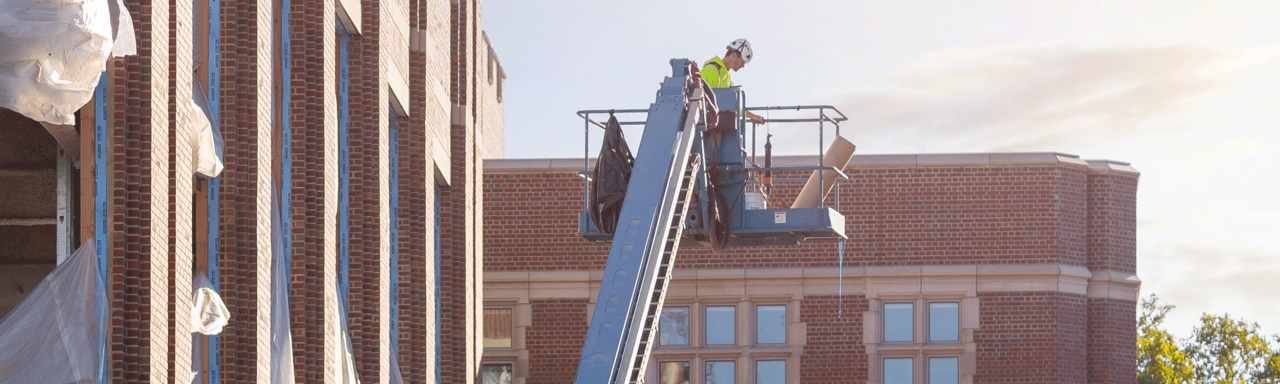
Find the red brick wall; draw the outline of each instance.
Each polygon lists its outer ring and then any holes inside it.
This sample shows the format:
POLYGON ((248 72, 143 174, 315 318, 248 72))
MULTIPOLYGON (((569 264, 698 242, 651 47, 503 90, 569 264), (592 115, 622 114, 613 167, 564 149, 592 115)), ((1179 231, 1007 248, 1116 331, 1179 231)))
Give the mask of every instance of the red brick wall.
MULTIPOLYGON (((135 56, 116 61, 108 78, 111 109, 107 118, 109 129, 109 158, 108 213, 109 217, 107 263, 110 272, 107 284, 110 312, 110 377, 113 382, 147 382, 151 381, 150 332, 132 332, 139 329, 152 329, 153 311, 164 312, 165 308, 152 308, 147 288, 151 286, 151 279, 165 277, 152 275, 150 226, 151 222, 150 206, 153 181, 151 175, 152 158, 151 151, 150 108, 164 108, 143 101, 142 96, 151 94, 150 86, 137 79, 150 80, 150 71, 143 73, 143 68, 149 68, 149 62, 135 56), (128 74, 141 74, 132 78, 128 74)), ((146 49, 151 33, 145 28, 138 28, 139 51, 146 49)), ((140 3, 129 6, 135 20, 142 16, 140 3)))
MULTIPOLYGON (((839 207, 847 219, 848 247, 845 263, 855 266, 1035 264, 1060 264, 1133 273, 1136 175, 1102 174, 1071 166, 1006 166, 983 167, 887 168, 846 168, 851 180, 841 184, 839 207)), ((977 368, 974 382, 1132 382, 1135 372, 1135 303, 1121 299, 1086 299, 1083 295, 1051 292, 979 293, 979 328, 975 333, 977 368)), ((582 209, 582 180, 568 171, 521 171, 502 169, 485 175, 485 269, 491 271, 603 270, 609 243, 594 244, 577 237, 577 215, 582 209)), ((868 363, 862 339, 862 313, 868 305, 863 297, 845 297, 845 318, 836 317, 838 303, 830 296, 806 297, 799 308, 809 336, 800 363, 803 382, 839 382, 868 377, 868 363)), ((792 246, 736 248, 722 257, 698 248, 682 249, 676 268, 754 268, 835 267, 838 262, 834 243, 809 243, 792 246)), ((775 198, 790 203, 800 184, 775 184, 775 198)), ((540 319, 535 308, 533 330, 543 321, 586 320, 584 315, 540 319)), ((527 340, 531 354, 544 354, 537 337, 530 333, 527 340)), ((546 367, 530 357, 530 378, 546 367)), ((575 364, 563 363, 554 366, 570 370, 575 364)), ((774 177, 804 177, 794 174, 774 177)))
POLYGON ((381 291, 386 282, 382 278, 390 264, 382 249, 389 237, 381 232, 380 221, 388 219, 382 216, 381 195, 387 192, 386 180, 381 178, 387 153, 384 141, 389 113, 386 100, 385 74, 381 72, 379 33, 381 13, 377 2, 363 2, 361 35, 351 35, 349 51, 351 57, 349 99, 350 203, 349 207, 350 249, 349 325, 357 373, 361 382, 379 383, 382 357, 388 342, 382 335, 384 309, 387 305, 381 291))
MULTIPOLYGON (((840 211, 845 215, 849 240, 846 257, 862 265, 950 265, 1050 263, 1085 266, 1086 173, 1082 170, 1062 167, 1010 167, 980 168, 846 169, 852 180, 841 184, 840 211)), ((582 180, 569 173, 537 174, 502 173, 486 176, 486 268, 490 270, 582 270, 603 269, 609 244, 591 244, 577 236, 577 214, 582 208, 582 180)), ((838 262, 834 243, 808 243, 791 246, 732 248, 724 258, 701 248, 683 248, 676 266, 687 268, 766 268, 832 266, 838 262)), ((775 184, 775 196, 787 203, 793 200, 800 184, 775 184)))
POLYGON ((545 299, 531 301, 531 325, 526 332, 526 344, 529 349, 529 368, 527 384, 560 384, 573 382, 589 324, 587 320, 587 312, 590 305, 587 299, 545 299))
POLYGON ((473 383, 476 378, 479 358, 482 352, 479 340, 482 282, 479 267, 482 256, 480 229, 483 223, 480 192, 483 171, 477 143, 476 122, 477 105, 474 98, 475 48, 479 29, 478 2, 465 0, 451 3, 451 98, 455 108, 451 126, 450 173, 450 185, 441 191, 442 254, 441 277, 442 323, 440 327, 443 356, 441 364, 442 382, 455 383, 473 383))
POLYGON ((1088 381, 1092 383, 1136 383, 1137 359, 1136 349, 1137 327, 1136 321, 1137 311, 1135 303, 1130 301, 1112 299, 1090 298, 1088 305, 1088 381))
POLYGON ((980 307, 979 311, 981 328, 974 332, 974 340, 977 344, 977 371, 974 378, 974 383, 999 383, 1020 382, 1043 383, 1086 383, 1085 347, 1086 317, 1085 298, 1078 295, 1047 292, 979 293, 980 307))
POLYGON ((326 217, 326 195, 336 194, 336 181, 326 176, 326 140, 336 139, 336 75, 334 5, 331 1, 292 1, 290 14, 291 68, 292 77, 290 90, 291 104, 287 106, 291 124, 291 160, 290 211, 285 213, 291 224, 290 314, 295 376, 299 382, 323 382, 326 373, 324 332, 327 323, 337 322, 337 308, 326 308, 325 291, 326 269, 334 263, 325 261, 337 253, 326 248, 326 225, 335 225, 337 217, 326 217))
POLYGON ((830 295, 826 296, 809 296, 802 301, 800 311, 801 321, 807 323, 807 338, 800 364, 801 383, 849 383, 852 378, 865 378, 869 376, 868 357, 862 340, 863 312, 869 311, 869 302, 865 297, 848 295, 842 297, 830 295), (838 315, 843 309, 843 316, 838 315))
POLYGON ((1088 181, 1088 245, 1089 260, 1088 267, 1092 270, 1113 270, 1128 273, 1136 273, 1136 194, 1138 179, 1134 177, 1111 174, 1091 174, 1088 181))
POLYGON ((185 261, 189 267, 190 255, 170 260, 171 230, 173 226, 173 175, 170 171, 170 154, 175 143, 171 140, 170 75, 176 58, 170 56, 170 19, 173 15, 168 1, 137 1, 125 5, 134 25, 138 54, 109 64, 108 80, 108 175, 110 183, 107 187, 108 220, 107 267, 110 272, 107 283, 108 309, 111 323, 108 330, 109 380, 120 382, 143 382, 168 380, 175 350, 170 342, 173 307, 170 285, 174 270, 170 270, 171 261, 185 261))

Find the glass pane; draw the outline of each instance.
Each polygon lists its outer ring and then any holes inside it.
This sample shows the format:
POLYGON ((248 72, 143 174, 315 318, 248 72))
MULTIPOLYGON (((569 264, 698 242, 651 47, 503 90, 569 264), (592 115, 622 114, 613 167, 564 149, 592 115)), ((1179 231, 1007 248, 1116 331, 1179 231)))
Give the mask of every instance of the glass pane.
POLYGON ((483 339, 484 347, 489 348, 507 348, 511 347, 512 331, 512 311, 510 308, 496 309, 489 309, 484 309, 483 339))
POLYGON ((481 384, 513 384, 512 365, 510 364, 487 364, 482 366, 481 374, 482 378, 481 384))
POLYGON ((756 336, 758 344, 773 344, 786 343, 787 318, 785 305, 763 305, 756 307, 756 317, 757 332, 756 336))
POLYGON ((930 341, 959 341, 959 336, 958 303, 929 303, 929 337, 930 341))
POLYGON ((659 384, 689 384, 689 378, 690 364, 687 362, 661 362, 659 372, 659 384))
POLYGON ((707 361, 705 375, 706 379, 705 384, 735 384, 735 362, 731 361, 707 361))
POLYGON ((706 333, 706 344, 717 344, 722 345, 735 343, 735 307, 731 306, 717 306, 713 307, 706 307, 705 325, 706 333))
POLYGON ((662 310, 659 327, 659 345, 689 345, 689 307, 667 307, 662 310))
POLYGON ((929 359, 929 370, 928 374, 929 380, 929 384, 959 384, 958 357, 938 357, 929 359))
POLYGON ((886 303, 884 306, 884 341, 889 342, 905 341, 907 342, 914 341, 913 336, 913 309, 914 305, 911 303, 886 303))
POLYGON ((885 358, 883 362, 884 384, 913 384, 912 358, 885 358))
POLYGON ((756 362, 756 370, 757 384, 786 384, 786 362, 783 360, 762 360, 756 362))

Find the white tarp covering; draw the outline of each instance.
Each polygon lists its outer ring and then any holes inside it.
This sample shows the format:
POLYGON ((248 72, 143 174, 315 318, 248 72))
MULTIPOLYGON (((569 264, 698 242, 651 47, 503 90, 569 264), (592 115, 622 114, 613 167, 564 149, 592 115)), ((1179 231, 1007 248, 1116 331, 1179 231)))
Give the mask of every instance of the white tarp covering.
POLYGON ((360 384, 357 373, 356 373, 350 334, 349 335, 348 312, 344 303, 341 315, 341 325, 340 356, 343 359, 340 364, 340 371, 339 384, 360 384))
POLYGON ((217 126, 217 122, 212 119, 205 92, 200 82, 194 82, 192 102, 192 107, 194 114, 193 121, 194 127, 193 131, 195 135, 192 139, 192 143, 197 153, 193 156, 196 173, 208 177, 217 177, 223 169, 224 140, 217 126))
POLYGON ((64 125, 74 124, 74 113, 90 100, 108 58, 134 54, 136 50, 131 19, 121 0, 2 0, 0 4, 0 105, 38 121, 64 125))
POLYGON ((272 357, 271 366, 271 384, 295 384, 294 363, 292 347, 290 320, 288 279, 290 275, 283 242, 282 231, 282 220, 278 195, 273 192, 271 225, 272 229, 272 285, 271 340, 272 357))
POLYGON ((104 286, 99 277, 94 241, 90 240, 47 276, 0 322, 0 384, 55 383, 96 383, 101 373, 106 342, 105 334, 106 320, 100 311, 106 300, 104 286))
POLYGON ((229 312, 224 303, 214 288, 211 282, 204 273, 200 273, 194 281, 193 304, 192 310, 193 332, 208 335, 219 335, 229 319, 229 312))

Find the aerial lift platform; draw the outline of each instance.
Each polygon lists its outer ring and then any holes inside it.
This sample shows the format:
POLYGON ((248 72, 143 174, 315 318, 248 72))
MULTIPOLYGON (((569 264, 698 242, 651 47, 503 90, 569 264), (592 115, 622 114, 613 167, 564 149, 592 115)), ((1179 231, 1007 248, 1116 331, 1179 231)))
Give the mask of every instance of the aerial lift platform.
POLYGON ((845 218, 837 210, 824 205, 826 188, 818 194, 816 207, 786 209, 777 203, 747 207, 747 194, 767 197, 768 186, 761 182, 770 172, 811 171, 821 187, 838 180, 822 180, 828 177, 844 179, 843 164, 800 167, 770 167, 766 148, 766 167, 755 166, 755 127, 753 122, 750 158, 747 149, 746 121, 739 111, 792 110, 816 112, 817 118, 767 120, 774 123, 818 123, 818 159, 823 159, 823 125, 834 124, 837 136, 845 116, 832 106, 802 106, 745 108, 745 94, 739 87, 709 88, 700 78, 697 65, 686 59, 672 59, 672 75, 664 79, 655 101, 646 109, 580 111, 587 140, 592 126, 607 127, 591 116, 644 115, 641 121, 619 121, 620 125, 644 125, 644 129, 613 233, 603 233, 592 219, 591 178, 596 177, 589 162, 589 143, 584 145, 584 210, 579 216, 579 235, 587 240, 612 243, 574 383, 581 384, 625 384, 642 382, 675 258, 680 245, 707 245, 718 253, 730 246, 787 245, 802 241, 845 240, 845 218))

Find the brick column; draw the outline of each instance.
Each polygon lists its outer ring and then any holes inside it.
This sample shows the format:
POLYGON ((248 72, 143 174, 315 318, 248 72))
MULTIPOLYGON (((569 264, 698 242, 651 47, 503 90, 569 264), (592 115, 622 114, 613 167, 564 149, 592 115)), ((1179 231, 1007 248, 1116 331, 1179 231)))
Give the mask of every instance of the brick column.
POLYGON ((109 106, 108 127, 109 173, 112 185, 108 187, 108 267, 110 271, 108 285, 110 319, 109 380, 113 382, 145 382, 166 380, 169 374, 169 289, 170 157, 169 74, 171 62, 169 54, 169 3, 143 0, 126 4, 135 26, 139 54, 112 62, 108 78, 109 106))
POLYGON ((1088 178, 1088 267, 1095 277, 1091 282, 1088 306, 1088 378, 1090 383, 1136 383, 1136 317, 1137 311, 1136 278, 1129 278, 1136 273, 1136 193, 1139 176, 1138 172, 1126 163, 1091 160, 1088 178), (1131 284, 1117 284, 1118 280, 1130 280, 1131 284))
MULTIPOLYGON (((446 25, 433 25, 431 13, 447 10, 447 3, 440 1, 415 0, 410 2, 411 14, 410 23, 413 43, 409 52, 409 86, 411 97, 409 101, 409 116, 399 119, 398 143, 400 188, 392 193, 399 193, 399 209, 397 213, 398 245, 398 273, 398 351, 400 372, 407 383, 426 383, 435 381, 435 242, 435 165, 430 152, 434 146, 433 139, 438 131, 447 131, 449 127, 447 111, 439 107, 428 84, 439 79, 434 78, 429 68, 442 67, 448 69, 448 56, 440 57, 427 48, 427 36, 433 27, 447 36, 446 25)), ((434 75, 447 77, 447 72, 438 71, 434 75)))
POLYGON ((290 211, 285 214, 291 224, 292 239, 290 293, 291 333, 293 344, 295 376, 299 382, 338 382, 338 303, 336 294, 337 204, 338 185, 337 154, 337 90, 335 4, 333 0, 290 2, 291 80, 291 103, 287 106, 290 116, 292 157, 291 162, 290 211))
POLYGON ((223 0, 221 4, 219 54, 221 61, 220 128, 225 140, 224 170, 220 177, 219 236, 217 246, 220 293, 232 316, 219 339, 219 362, 221 382, 270 382, 271 251, 271 215, 273 140, 272 87, 263 85, 273 84, 273 6, 271 0, 223 0))
POLYGON ((483 307, 480 303, 481 255, 478 233, 480 228, 479 192, 481 171, 476 126, 478 109, 476 99, 476 48, 479 28, 476 2, 463 0, 452 3, 451 42, 452 70, 451 81, 452 115, 450 186, 442 192, 441 217, 443 230, 441 278, 442 322, 439 330, 443 335, 442 382, 474 384, 482 355, 480 318, 483 307))
POLYGON ((387 64, 380 49, 381 16, 378 3, 373 1, 363 1, 361 15, 362 34, 352 36, 349 52, 351 56, 350 87, 350 194, 350 261, 349 324, 357 373, 362 383, 387 383, 389 352, 389 205, 388 174, 389 142, 388 131, 389 109, 385 71, 387 64))

